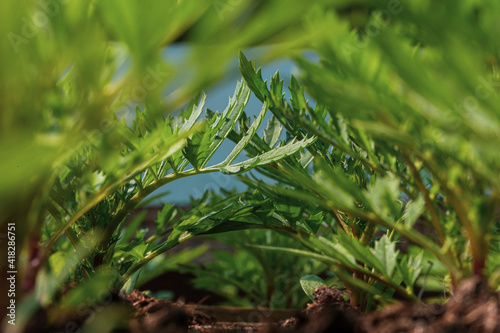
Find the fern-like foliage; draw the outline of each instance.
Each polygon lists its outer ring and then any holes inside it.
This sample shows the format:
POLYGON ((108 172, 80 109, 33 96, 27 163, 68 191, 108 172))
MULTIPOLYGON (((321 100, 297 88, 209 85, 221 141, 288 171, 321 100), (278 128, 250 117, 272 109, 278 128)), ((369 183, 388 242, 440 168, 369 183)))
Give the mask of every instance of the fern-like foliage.
MULTIPOLYGON (((273 163, 293 155, 314 142, 314 137, 298 139, 251 156, 242 162, 233 163, 252 141, 265 142, 256 135, 268 108, 265 102, 259 115, 251 124, 243 111, 250 97, 250 90, 245 83, 238 83, 226 109, 221 113, 208 111, 203 118, 204 104, 207 97, 203 94, 193 100, 178 116, 158 117, 153 113, 137 108, 135 116, 130 126, 124 121, 112 123, 115 127, 107 133, 98 133, 84 145, 76 148, 68 163, 60 166, 47 206, 49 213, 44 231, 45 251, 61 251, 67 247, 68 240, 77 251, 84 274, 92 274, 99 266, 113 264, 124 276, 123 283, 148 262, 179 243, 195 235, 233 230, 257 226, 248 224, 229 223, 219 214, 216 218, 209 216, 205 199, 197 202, 193 208, 193 213, 182 213, 168 204, 158 217, 155 236, 147 238, 145 234, 132 235, 129 229, 124 230, 124 222, 133 210, 159 197, 150 195, 159 188, 178 179, 196 175, 217 172, 232 174, 242 173, 257 167, 273 163), (239 136, 234 148, 224 160, 210 165, 211 158, 229 136, 239 136), (121 253, 124 259, 116 261, 115 256, 121 253), (240 129, 236 132, 237 123, 240 129)), ((239 211, 232 206, 235 196, 210 205, 210 210, 221 209, 232 216, 239 211)), ((273 123, 273 143, 277 142, 277 136, 281 130, 279 124, 273 123)), ((52 252, 42 252, 41 255, 48 255, 52 252)), ((135 229, 141 224, 136 221, 135 229)))

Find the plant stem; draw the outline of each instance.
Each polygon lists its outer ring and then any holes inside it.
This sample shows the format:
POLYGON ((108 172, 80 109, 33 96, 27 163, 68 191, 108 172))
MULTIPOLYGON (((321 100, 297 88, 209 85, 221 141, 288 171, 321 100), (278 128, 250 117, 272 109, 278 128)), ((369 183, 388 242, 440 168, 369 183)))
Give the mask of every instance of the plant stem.
POLYGON ((405 153, 401 152, 414 177, 418 188, 420 192, 421 192, 430 215, 432 224, 437 233, 440 244, 445 245, 446 237, 436 210, 436 208, 429 196, 429 192, 424 184, 419 172, 409 156, 405 153))
POLYGON ((113 234, 116 230, 119 225, 126 216, 143 200, 150 194, 161 187, 169 183, 179 179, 184 178, 195 175, 204 174, 219 171, 216 169, 201 169, 199 170, 191 169, 187 171, 179 173, 173 173, 154 182, 138 191, 120 210, 113 218, 107 226, 104 234, 103 241, 107 241, 113 234))
POLYGON ((367 246, 370 242, 372 239, 374 231, 375 231, 376 225, 372 223, 368 223, 365 228, 360 238, 360 243, 365 246, 367 246))
MULTIPOLYGON (((448 187, 447 182, 447 176, 442 177, 436 170, 438 169, 434 167, 434 162, 429 159, 423 161, 441 186, 443 191, 457 215, 457 216, 466 232, 469 241, 474 263, 474 275, 482 275, 482 272, 475 270, 485 266, 484 265, 486 255, 482 248, 484 247, 485 251, 487 251, 487 245, 484 241, 484 234, 480 232, 478 236, 475 232, 472 223, 467 215, 468 204, 458 198, 453 190, 448 187)), ((453 275, 452 277, 454 288, 460 280, 453 280, 453 275)))

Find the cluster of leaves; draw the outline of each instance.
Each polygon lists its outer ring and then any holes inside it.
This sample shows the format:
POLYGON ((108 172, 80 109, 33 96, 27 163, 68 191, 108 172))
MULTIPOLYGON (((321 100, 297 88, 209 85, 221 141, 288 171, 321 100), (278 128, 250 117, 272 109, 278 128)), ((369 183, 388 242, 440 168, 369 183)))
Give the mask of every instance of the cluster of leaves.
MULTIPOLYGON (((282 222, 285 230, 307 247, 308 251, 270 246, 260 248, 298 254, 326 262, 350 291, 351 304, 368 309, 377 301, 388 301, 394 292, 405 298, 416 300, 421 297, 416 282, 425 289, 428 279, 448 292, 464 279, 472 275, 488 276, 493 286, 498 276, 498 235, 499 177, 500 161, 496 152, 499 140, 500 116, 498 112, 498 49, 493 41, 497 37, 489 8, 446 1, 436 7, 453 13, 453 22, 440 20, 437 15, 426 15, 437 6, 429 3, 409 3, 394 21, 377 38, 363 33, 350 33, 347 24, 332 12, 318 13, 310 19, 311 29, 321 30, 332 26, 343 27, 342 32, 324 37, 315 49, 320 58, 319 64, 298 56, 294 59, 302 70, 302 87, 292 75, 289 88, 290 100, 284 99, 283 82, 277 73, 271 78, 269 86, 244 55, 240 53, 240 70, 251 90, 274 113, 274 122, 282 125, 291 137, 315 136, 319 139, 301 154, 288 157, 272 165, 260 166, 257 171, 278 182, 274 185, 248 176, 241 179, 273 207, 274 218, 282 222), (304 202, 316 208, 312 213, 330 214, 336 223, 315 224, 300 222, 304 202), (312 107, 305 97, 305 90, 317 104, 312 107), (457 35, 458 22, 468 22, 460 27, 461 35, 457 35), (397 246, 410 241, 410 247, 397 246)), ((268 150, 265 143, 253 139, 247 150, 251 156, 268 150)), ((384 7, 374 11, 371 19, 376 20, 384 7)), ((263 206, 259 199, 257 204, 249 202, 248 207, 263 206)))
MULTIPOLYGON (((112 266, 126 276, 115 281, 120 286, 157 255, 183 240, 178 234, 167 240, 171 226, 158 230, 160 237, 151 240, 143 232, 136 235, 132 228, 141 222, 134 221, 133 227, 124 231, 124 221, 131 210, 147 203, 145 198, 157 188, 179 178, 207 172, 239 172, 281 158, 311 142, 307 140, 294 142, 242 163, 231 163, 254 134, 266 111, 252 124, 238 116, 242 109, 232 110, 241 101, 235 101, 223 116, 207 112, 205 124, 194 124, 201 113, 203 100, 191 104, 181 116, 164 119, 164 115, 181 107, 201 90, 216 82, 225 71, 225 65, 238 49, 266 44, 271 58, 283 55, 285 51, 309 43, 311 33, 303 29, 299 16, 311 10, 309 4, 298 0, 285 3, 278 1, 242 1, 221 6, 219 1, 149 1, 147 5, 137 0, 105 0, 90 3, 83 1, 27 1, 20 5, 11 1, 2 2, 0 13, 1 54, 0 75, 0 160, 0 225, 18 223, 16 243, 21 284, 20 299, 35 288, 37 292, 25 304, 48 304, 60 282, 92 277, 91 281, 106 281, 108 275, 99 280, 97 268, 112 266), (237 147, 224 162, 205 167, 214 153, 233 121, 239 121, 245 130, 237 147), (181 64, 174 65, 174 50, 169 46, 177 41, 190 41, 189 54, 181 64), (147 111, 137 111, 133 127, 117 122, 114 117, 138 105, 147 106, 147 111), (277 20, 275 12, 282 12, 277 20), (134 241, 126 246, 125 240, 134 241), (171 92, 163 99, 165 91, 171 92)), ((192 214, 185 217, 193 225, 182 225, 190 237, 211 229, 198 230, 197 218, 192 214)), ((248 93, 243 84, 240 98, 248 93)))
POLYGON ((318 261, 286 253, 259 249, 256 245, 262 246, 297 247, 304 249, 288 236, 277 233, 271 230, 254 230, 237 231, 214 235, 212 238, 216 241, 230 245, 233 249, 234 253, 224 250, 212 251, 213 260, 201 266, 194 264, 184 264, 180 266, 181 271, 191 273, 196 276, 192 281, 195 288, 207 290, 222 296, 227 300, 225 304, 250 307, 256 306, 270 308, 303 308, 308 299, 300 290, 299 281, 303 274, 326 275, 326 266, 318 261))
MULTIPOLYGON (((137 138, 130 138, 126 128, 115 124, 115 116, 132 115, 136 105, 147 106, 150 118, 158 119, 188 103, 192 98, 221 78, 226 69, 225 65, 239 49, 255 46, 274 37, 285 40, 306 34, 296 20, 297 13, 307 11, 307 4, 293 0, 294 11, 281 16, 279 21, 267 19, 282 5, 280 1, 242 1, 223 9, 214 0, 190 1, 148 1, 148 5, 136 0, 105 0, 90 3, 86 1, 41 1, 31 0, 20 4, 7 0, 0 5, 0 52, 2 60, 0 67, 0 177, 0 226, 17 222, 17 244, 22 279, 34 281, 28 272, 36 249, 46 252, 39 243, 40 238, 50 239, 50 248, 61 233, 82 218, 78 223, 84 229, 92 227, 94 214, 78 216, 72 215, 75 210, 81 211, 82 204, 108 215, 127 200, 118 197, 132 195, 139 184, 128 184, 145 165, 152 165, 175 151, 183 141, 182 137, 155 136, 136 145, 137 138), (187 41, 190 45, 182 62, 175 62, 176 41, 187 41), (134 152, 125 160, 120 154, 122 139, 131 141, 131 150, 143 149, 145 154, 134 152), (65 225, 41 230, 51 217, 65 225), (118 191, 116 196, 105 204, 98 204, 118 191), (90 198, 96 189, 102 193, 100 197, 90 198), (52 197, 54 191, 65 194, 59 198, 52 197), (93 168, 96 174, 88 173, 81 168, 93 168), (89 163, 79 164, 80 158, 86 159, 89 163), (51 200, 59 201, 55 208, 51 200), (99 175, 100 168, 107 174, 99 175), (69 202, 63 202, 67 193, 69 202)), ((281 55, 286 48, 269 45, 268 51, 280 51, 273 56, 281 55)), ((105 239, 120 220, 116 216, 113 227, 100 227, 108 230, 105 239)), ((148 171, 148 179, 167 170, 148 171)), ((32 285, 27 282, 26 289, 31 291, 32 285)))
POLYGON ((142 219, 138 218, 123 232, 125 219, 133 210, 159 198, 159 196, 147 197, 160 187, 181 178, 213 172, 243 172, 260 165, 270 163, 290 155, 311 143, 309 139, 289 143, 269 152, 257 155, 238 163, 232 163, 254 137, 262 121, 266 108, 244 132, 242 137, 225 160, 210 166, 206 165, 237 123, 250 123, 242 111, 250 96, 250 89, 244 84, 237 84, 234 96, 223 113, 210 112, 203 122, 196 124, 203 111, 205 96, 200 97, 199 101, 194 101, 178 116, 169 116, 165 119, 156 120, 148 111, 137 110, 131 129, 123 120, 109 136, 105 135, 79 150, 73 158, 74 163, 61 170, 52 190, 46 227, 43 231, 48 237, 41 255, 45 255, 61 243, 70 241, 74 248, 87 253, 79 258, 85 271, 90 275, 98 266, 110 264, 117 253, 122 262, 118 270, 124 274, 124 282, 146 263, 179 243, 199 234, 209 233, 216 229, 223 231, 238 228, 234 225, 226 227, 223 219, 215 219, 206 214, 208 209, 222 209, 235 213, 230 204, 233 197, 207 203, 204 197, 197 201, 190 212, 180 215, 174 206, 166 204, 156 220, 154 237, 146 238, 144 233, 138 234, 133 242, 129 242, 142 219), (115 154, 104 159, 114 163, 102 163, 102 145, 114 144, 115 154), (136 259, 132 262, 119 255, 124 252, 136 259))
MULTIPOLYGON (((349 291, 351 304, 367 309, 389 300, 395 292, 406 299, 419 300, 418 287, 427 287, 426 281, 442 282, 447 293, 469 275, 486 275, 494 285, 499 275, 500 158, 497 152, 500 133, 498 19, 500 5, 474 1, 404 1, 398 9, 382 0, 357 2, 368 14, 351 23, 336 14, 344 1, 293 2, 279 17, 280 1, 242 2, 241 8, 226 12, 226 19, 214 18, 209 1, 200 3, 152 1, 149 7, 135 0, 105 0, 88 7, 83 0, 58 6, 58 12, 48 16, 44 28, 19 38, 37 5, 2 3, 1 33, 6 36, 0 43, 3 61, 0 70, 0 157, 1 161, 0 223, 23 221, 25 228, 19 228, 18 247, 22 249, 24 290, 37 289, 25 304, 50 304, 62 282, 86 280, 83 286, 96 290, 106 281, 129 290, 140 280, 140 270, 162 269, 161 254, 194 236, 246 229, 264 228, 290 236, 302 246, 258 244, 251 240, 239 247, 291 254, 324 262, 349 291), (287 101, 278 72, 268 84, 241 53, 240 70, 244 78, 223 114, 206 111, 205 121, 197 122, 203 113, 204 94, 195 99, 179 116, 163 117, 220 76, 224 63, 236 49, 256 45, 275 36, 284 43, 273 49, 275 55, 286 49, 308 45, 320 60, 313 62, 300 53, 293 56, 302 73, 299 81, 291 77, 287 101), (182 212, 167 204, 160 213, 153 234, 138 229, 143 216, 124 226, 129 213, 147 203, 149 194, 176 179, 210 172, 241 173, 253 169, 276 182, 261 182, 256 176, 241 178, 251 189, 244 194, 198 199, 191 212, 182 212), (192 60, 197 73, 190 84, 175 88, 165 104, 160 103, 162 88, 180 73, 160 58, 163 48, 188 30, 194 44, 192 60), (131 126, 115 120, 112 114, 137 91, 137 86, 147 92, 131 126), (243 110, 252 92, 263 104, 260 114, 252 123, 243 110), (236 145, 222 162, 208 165, 217 149, 228 138, 236 145), (115 78, 121 53, 129 54, 134 62, 122 78, 115 78), (273 115, 262 137, 255 135, 269 109, 273 115), (162 74, 154 89, 145 90, 154 70, 162 74), (234 163, 244 149, 249 157, 242 162, 234 163), (298 28, 299 14, 307 28, 298 28), (81 44, 93 45, 82 53, 81 44), (10 91, 27 91, 22 97, 10 91), (314 99, 315 105, 307 101, 306 93, 314 99), (287 139, 280 142, 284 130, 287 139)), ((65 300, 67 307, 78 305, 78 291, 65 300)), ((266 282, 265 300, 269 300, 270 281, 266 282)))
MULTIPOLYGON (((239 83, 226 109, 221 113, 208 110, 202 122, 198 120, 203 113, 206 96, 202 95, 194 100, 177 116, 157 117, 147 109, 142 112, 138 107, 133 122, 129 127, 124 120, 115 122, 113 130, 108 133, 97 133, 85 144, 75 148, 68 162, 60 167, 53 182, 41 231, 41 250, 33 252, 33 261, 39 263, 28 269, 25 282, 36 287, 33 296, 42 295, 41 305, 50 305, 61 286, 72 282, 109 280, 112 287, 129 291, 140 283, 171 268, 183 260, 188 260, 204 252, 203 248, 187 251, 173 259, 162 255, 175 246, 195 236, 242 229, 264 227, 264 222, 256 218, 251 221, 238 218, 252 211, 235 204, 237 195, 220 198, 209 198, 208 193, 193 202, 189 211, 185 212, 167 203, 158 214, 153 233, 141 227, 146 213, 139 214, 125 225, 131 212, 166 194, 150 196, 154 191, 165 185, 181 178, 214 172, 239 173, 292 155, 312 143, 314 139, 295 140, 237 163, 236 159, 251 141, 258 137, 257 132, 267 110, 265 105, 259 115, 252 123, 243 111, 250 97, 250 90, 245 83, 239 83), (216 151, 238 125, 241 135, 233 149, 223 161, 208 165, 216 151), (146 279, 139 280, 141 269, 158 257, 145 273, 146 279)), ((78 300, 94 288, 94 282, 87 282, 75 288, 62 306, 72 309, 79 304, 78 300)), ((266 214, 264 208, 256 209, 256 214, 266 214)))

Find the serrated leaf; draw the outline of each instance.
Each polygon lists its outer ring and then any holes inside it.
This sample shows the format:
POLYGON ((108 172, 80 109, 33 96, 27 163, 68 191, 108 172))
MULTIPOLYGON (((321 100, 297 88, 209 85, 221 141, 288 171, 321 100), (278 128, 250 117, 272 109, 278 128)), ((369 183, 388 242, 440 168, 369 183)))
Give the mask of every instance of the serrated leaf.
POLYGON ((351 237, 343 233, 338 233, 337 236, 339 240, 339 244, 343 247, 358 260, 384 274, 387 275, 387 272, 385 267, 377 257, 371 252, 369 247, 362 245, 358 239, 351 237))
POLYGON ((212 141, 209 153, 207 159, 211 157, 220 146, 224 140, 229 134, 234 127, 238 120, 240 119, 244 109, 247 104, 250 97, 250 90, 245 82, 238 82, 236 87, 235 92, 229 103, 227 107, 224 111, 222 115, 220 120, 220 124, 216 124, 218 129, 212 141))
POLYGON ((209 148, 211 141, 210 128, 206 128, 202 131, 197 133, 190 139, 188 139, 187 143, 183 151, 183 153, 186 158, 193 166, 197 170, 203 167, 206 161, 208 160, 210 152, 209 148))
POLYGON ((324 280, 319 277, 315 275, 307 275, 300 278, 300 283, 303 290, 309 298, 314 302, 314 298, 313 294, 316 288, 320 287, 321 286, 326 286, 324 280))
POLYGON ((176 207, 175 206, 168 203, 166 204, 165 204, 161 211, 158 212, 158 215, 156 220, 155 221, 155 229, 157 234, 159 234, 163 231, 166 226, 172 219, 175 215, 176 211, 176 207))
POLYGON ((400 204, 397 202, 400 195, 400 181, 396 176, 391 175, 377 180, 374 185, 369 186, 367 190, 364 193, 369 207, 376 213, 385 219, 389 215, 397 219, 400 212, 400 204))
POLYGON ((229 173, 233 170, 237 170, 237 172, 243 172, 260 165, 268 164, 277 161, 286 157, 294 154, 313 143, 317 139, 314 137, 306 139, 300 141, 292 142, 284 146, 276 148, 247 160, 227 167, 219 168, 224 172, 229 173))
POLYGON ((267 111, 267 103, 264 103, 260 113, 241 140, 240 140, 231 152, 224 161, 217 165, 219 167, 223 167, 227 166, 234 161, 234 160, 243 150, 250 141, 255 134, 257 130, 261 124, 264 118, 267 111))
POLYGON ((402 260, 396 265, 398 269, 404 282, 408 288, 412 289, 416 281, 420 275, 423 265, 422 266, 423 258, 423 250, 418 255, 414 257, 407 255, 403 256, 402 260))
POLYGON ((307 104, 305 99, 304 92, 303 88, 299 86, 297 79, 292 75, 291 76, 289 90, 291 95, 290 102, 294 110, 303 110, 307 108, 307 104))
POLYGON ((391 277, 394 271, 396 264, 398 251, 395 250, 395 243, 391 242, 387 235, 383 235, 379 240, 375 242, 373 252, 374 254, 382 264, 385 268, 388 277, 391 277))
POLYGON ((194 104, 195 100, 193 99, 190 104, 188 108, 190 109, 190 116, 188 120, 181 126, 180 131, 186 131, 192 128, 201 115, 207 98, 206 94, 202 93, 197 105, 194 104))
POLYGON ((274 116, 268 121, 266 129, 264 129, 264 133, 263 138, 264 142, 271 148, 273 148, 279 140, 282 130, 281 124, 275 116, 274 116))
POLYGON ((239 53, 239 68, 242 75, 247 83, 249 87, 258 99, 262 102, 267 101, 271 97, 267 87, 266 82, 262 80, 261 72, 260 68, 256 71, 255 71, 251 61, 247 60, 247 59, 241 50, 239 53))
POLYGON ((138 260, 142 260, 146 251, 147 247, 147 243, 146 245, 143 240, 139 240, 141 241, 133 241, 127 244, 124 244, 117 246, 117 250, 120 250, 138 259, 138 260))
POLYGON ((283 104, 283 101, 284 93, 282 92, 283 88, 283 80, 280 80, 279 71, 276 71, 275 75, 271 78, 271 82, 270 87, 271 96, 274 102, 279 105, 283 104))
POLYGON ((409 202, 407 206, 403 215, 403 219, 405 226, 409 229, 411 229, 420 216, 424 213, 425 209, 425 202, 424 200, 420 195, 416 200, 409 202))

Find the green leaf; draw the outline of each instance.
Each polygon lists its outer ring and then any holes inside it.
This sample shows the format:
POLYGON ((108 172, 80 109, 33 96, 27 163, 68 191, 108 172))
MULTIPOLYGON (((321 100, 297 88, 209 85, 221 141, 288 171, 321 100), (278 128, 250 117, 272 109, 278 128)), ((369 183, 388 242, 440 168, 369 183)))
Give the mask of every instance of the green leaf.
POLYGON ((313 294, 316 288, 320 287, 321 286, 326 286, 324 280, 319 277, 315 275, 305 275, 307 276, 302 276, 300 279, 300 283, 303 290, 309 298, 314 302, 314 298, 313 294))
POLYGON ((289 143, 284 146, 279 147, 247 160, 227 167, 220 168, 221 171, 228 173, 238 173, 246 171, 257 166, 272 163, 294 154, 298 152, 302 149, 307 147, 315 142, 316 138, 312 137, 299 141, 293 141, 289 143))
POLYGON ((279 140, 282 130, 281 124, 280 124, 278 120, 274 115, 268 122, 266 129, 264 131, 263 139, 266 144, 271 148, 273 148, 279 140))
POLYGON ((167 242, 183 241, 183 240, 208 232, 220 224, 225 222, 235 211, 233 204, 226 205, 218 209, 214 207, 213 210, 206 212, 205 211, 195 214, 186 220, 177 225, 169 236, 167 242))
POLYGON ((195 103, 195 99, 192 100, 188 108, 188 110, 192 112, 191 113, 189 119, 181 126, 180 131, 183 132, 191 129, 202 114, 205 103, 207 98, 206 94, 202 93, 197 105, 193 104, 195 103))
POLYGON ((233 129, 237 122, 241 117, 250 97, 250 90, 245 82, 238 82, 235 91, 234 96, 231 98, 227 107, 224 111, 219 121, 220 124, 215 124, 218 129, 212 141, 209 156, 208 154, 207 161, 212 156, 233 129))
POLYGON ((193 166, 197 170, 201 169, 209 159, 210 153, 211 135, 210 128, 205 127, 202 131, 195 133, 192 138, 188 139, 187 143, 183 151, 183 153, 186 158, 193 166))
POLYGON ((135 288, 139 277, 142 270, 142 268, 140 268, 133 274, 131 278, 126 281, 121 290, 121 292, 125 293, 126 294, 130 294, 134 288, 135 288))
POLYGON ((421 195, 417 199, 408 203, 403 215, 403 219, 405 226, 409 229, 411 229, 420 216, 424 213, 425 209, 425 202, 421 195))
POLYGON ((356 258, 353 253, 344 247, 340 243, 337 239, 331 240, 326 238, 322 236, 318 237, 312 236, 309 241, 317 251, 336 259, 348 267, 352 267, 357 266, 356 258))
POLYGON ((342 171, 341 167, 339 166, 332 168, 325 160, 319 159, 315 159, 315 165, 316 169, 314 175, 314 183, 313 187, 319 191, 328 199, 341 209, 355 209, 358 207, 354 204, 356 200, 363 201, 364 195, 358 187, 356 183, 352 182, 342 171))
POLYGON ((133 241, 127 244, 122 244, 118 246, 117 245, 117 250, 120 250, 138 259, 139 260, 143 259, 147 248, 147 244, 145 244, 143 240, 139 240, 141 241, 133 241))
POLYGON ((162 233, 167 224, 174 218, 177 211, 176 207, 173 205, 169 203, 165 204, 161 211, 158 212, 158 216, 156 220, 155 221, 155 229, 157 234, 158 234, 162 233))
POLYGON ((393 273, 396 266, 398 251, 395 250, 395 243, 391 242, 387 235, 383 235, 379 240, 375 242, 375 245, 373 251, 375 255, 384 266, 388 277, 391 277, 393 273))
POLYGON ((358 260, 366 265, 371 267, 375 269, 389 278, 390 277, 383 263, 373 254, 368 246, 362 245, 358 239, 352 238, 347 235, 343 233, 338 233, 337 236, 339 240, 339 244, 343 247, 358 260))
POLYGON ((400 180, 395 176, 391 175, 377 180, 374 185, 368 187, 365 193, 366 200, 372 210, 383 218, 390 216, 395 220, 399 217, 401 208, 398 199, 400 195, 400 180))
POLYGON ((415 283, 418 278, 419 277, 423 267, 423 250, 418 255, 414 257, 409 255, 404 255, 401 261, 397 265, 397 267, 405 284, 409 290, 412 290, 415 283))
POLYGON ((267 103, 264 103, 260 113, 258 117, 254 121, 246 133, 233 149, 224 161, 216 165, 215 167, 224 167, 230 165, 243 150, 250 141, 255 134, 258 128, 261 124, 267 111, 267 103))
POLYGON ((284 97, 284 93, 282 92, 283 88, 283 85, 284 81, 280 80, 279 71, 276 71, 275 75, 271 77, 270 91, 273 102, 278 105, 282 105, 284 100, 283 97, 284 97))
POLYGON ((262 80, 261 72, 260 68, 255 72, 252 62, 248 60, 245 56, 241 50, 239 53, 239 68, 241 73, 248 85, 252 91, 260 101, 264 103, 267 100, 271 98, 270 94, 267 87, 266 81, 262 80))

